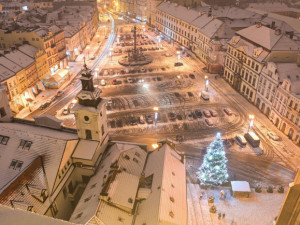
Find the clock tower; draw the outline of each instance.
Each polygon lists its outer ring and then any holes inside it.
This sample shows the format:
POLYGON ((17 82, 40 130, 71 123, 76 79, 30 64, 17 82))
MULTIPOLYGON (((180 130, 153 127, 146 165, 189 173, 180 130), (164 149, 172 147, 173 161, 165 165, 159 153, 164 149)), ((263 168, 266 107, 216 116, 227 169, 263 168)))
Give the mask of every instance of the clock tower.
POLYGON ((84 61, 84 66, 80 73, 81 77, 80 78, 82 85, 82 90, 76 95, 77 102, 73 108, 74 113, 75 117, 78 136, 81 139, 99 141, 102 145, 107 143, 108 139, 107 123, 106 106, 106 100, 100 97, 102 90, 97 87, 94 87, 93 80, 92 72, 87 66, 84 61))

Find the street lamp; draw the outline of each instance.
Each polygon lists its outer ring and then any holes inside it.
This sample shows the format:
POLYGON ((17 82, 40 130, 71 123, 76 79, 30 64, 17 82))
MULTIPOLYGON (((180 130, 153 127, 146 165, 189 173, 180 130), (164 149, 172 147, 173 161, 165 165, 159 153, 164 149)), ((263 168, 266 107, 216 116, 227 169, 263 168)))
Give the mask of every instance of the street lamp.
POLYGON ((158 144, 152 144, 153 149, 156 149, 160 146, 158 144))
POLYGON ((253 128, 254 122, 254 118, 256 117, 252 114, 250 114, 249 116, 250 124, 249 122, 248 133, 250 129, 252 126, 253 128))
POLYGON ((119 45, 120 39, 120 35, 118 35, 117 38, 117 42, 119 45))
POLYGON ((156 126, 158 115, 158 113, 159 107, 155 107, 153 108, 155 112, 154 119, 155 117, 155 126, 156 126))
POLYGON ((208 76, 205 76, 205 90, 208 91, 208 87, 209 83, 208 76))
POLYGON ((87 48, 88 52, 88 60, 89 58, 89 52, 90 46, 85 47, 87 48))
POLYGON ((112 46, 109 50, 109 54, 111 58, 111 62, 112 60, 112 53, 113 49, 112 46))
POLYGON ((161 36, 159 35, 157 36, 158 42, 158 47, 160 47, 161 40, 161 36))
POLYGON ((96 82, 99 83, 97 82, 98 76, 98 74, 99 68, 96 68, 95 71, 96 82))
POLYGON ((178 63, 181 57, 181 52, 179 51, 176 52, 177 56, 177 61, 178 63))

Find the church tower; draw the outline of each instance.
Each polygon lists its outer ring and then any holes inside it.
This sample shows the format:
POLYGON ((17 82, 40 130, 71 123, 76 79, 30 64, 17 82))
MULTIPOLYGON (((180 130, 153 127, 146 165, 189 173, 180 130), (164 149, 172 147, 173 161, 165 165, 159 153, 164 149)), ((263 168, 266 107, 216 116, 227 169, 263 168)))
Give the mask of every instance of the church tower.
POLYGON ((99 141, 102 145, 107 143, 108 139, 107 119, 106 110, 106 100, 100 97, 102 90, 97 87, 94 87, 93 80, 92 72, 84 62, 84 66, 80 73, 82 74, 80 78, 82 85, 82 90, 76 95, 77 102, 73 108, 74 113, 75 117, 78 136, 81 139, 99 141))

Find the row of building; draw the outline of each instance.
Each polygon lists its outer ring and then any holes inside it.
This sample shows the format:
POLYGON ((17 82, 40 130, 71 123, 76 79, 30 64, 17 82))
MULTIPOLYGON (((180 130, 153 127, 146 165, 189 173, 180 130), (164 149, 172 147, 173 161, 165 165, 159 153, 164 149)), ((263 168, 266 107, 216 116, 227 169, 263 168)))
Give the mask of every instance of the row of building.
POLYGON ((224 6, 220 7, 202 6, 193 9, 169 2, 164 1, 156 7, 155 18, 155 26, 166 40, 177 42, 185 48, 193 52, 206 66, 206 70, 211 73, 217 73, 222 74, 227 81, 231 85, 251 102, 255 104, 281 131, 287 135, 299 145, 300 139, 300 107, 299 103, 300 97, 300 76, 297 62, 298 54, 300 53, 299 36, 295 30, 285 22, 236 7, 224 6))
POLYGON ((1 54, 0 59, 0 82, 8 87, 7 92, 13 112, 17 113, 25 107, 30 107, 30 102, 32 102, 38 94, 46 88, 58 88, 67 80, 70 75, 68 61, 74 61, 76 58, 90 42, 98 28, 98 10, 90 6, 64 6, 56 10, 50 12, 40 8, 35 8, 24 13, 13 13, 1 14, 0 45, 1 54))
POLYGON ((148 148, 147 144, 111 141, 108 134, 106 108, 106 100, 101 97, 102 91, 93 85, 93 78, 92 71, 85 66, 81 71, 82 90, 76 96, 78 101, 73 108, 76 122, 76 130, 60 126, 62 121, 50 116, 37 116, 34 121, 29 121, 12 118, 5 92, 6 87, 0 85, 0 179, 0 219, 5 224, 15 224, 21 220, 20 213, 24 218, 20 224, 84 224, 90 225, 97 224, 124 224, 128 225, 137 224, 172 224, 187 225, 186 179, 184 155, 176 151, 173 142, 167 139, 158 141, 159 148, 152 150, 148 148), (45 215, 49 217, 42 217, 37 215, 45 215), (34 212, 29 214, 24 211, 34 212), (60 220, 65 220, 71 222, 64 222, 60 220))

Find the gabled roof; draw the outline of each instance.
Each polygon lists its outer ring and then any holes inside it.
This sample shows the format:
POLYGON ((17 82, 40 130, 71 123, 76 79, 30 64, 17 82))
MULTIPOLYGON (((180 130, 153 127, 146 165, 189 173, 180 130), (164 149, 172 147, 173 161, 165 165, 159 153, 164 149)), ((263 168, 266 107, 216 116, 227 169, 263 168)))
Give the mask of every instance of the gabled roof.
POLYGON ((192 9, 189 9, 186 7, 172 3, 164 2, 163 2, 156 7, 156 8, 170 15, 180 19, 188 23, 190 23, 199 16, 199 13, 196 11, 192 9))
POLYGON ((0 123, 0 135, 8 136, 9 138, 7 145, 1 145, 0 158, 0 193, 4 191, 17 177, 21 175, 28 166, 39 156, 41 156, 43 160, 43 166, 50 190, 52 190, 65 149, 67 142, 78 138, 76 134, 64 132, 63 131, 40 127, 32 125, 14 122, 12 123, 0 123), (22 162, 21 168, 10 168, 13 159, 22 162), (29 149, 24 148, 20 145, 22 140, 31 141, 29 149))
POLYGON ((272 29, 265 26, 254 25, 247 28, 241 30, 235 33, 254 43, 257 45, 269 50, 290 50, 290 48, 293 50, 298 50, 299 46, 292 40, 286 37, 284 34, 280 33, 276 34, 276 31, 272 29))

